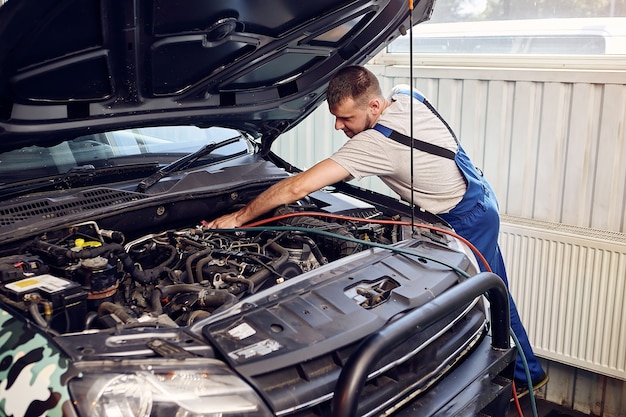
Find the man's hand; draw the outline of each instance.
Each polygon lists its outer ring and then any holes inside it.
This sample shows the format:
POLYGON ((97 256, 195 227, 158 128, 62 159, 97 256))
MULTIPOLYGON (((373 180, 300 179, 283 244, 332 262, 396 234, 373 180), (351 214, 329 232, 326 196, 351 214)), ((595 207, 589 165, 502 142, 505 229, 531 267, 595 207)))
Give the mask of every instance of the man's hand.
POLYGON ((222 216, 211 221, 206 223, 205 227, 212 229, 227 229, 239 227, 243 224, 239 221, 240 212, 238 211, 236 212, 230 213, 222 216))
POLYGON ((232 228, 239 227, 283 204, 291 203, 323 187, 345 179, 349 176, 349 172, 332 160, 326 159, 306 171, 278 182, 262 193, 247 205, 236 212, 225 215, 206 223, 207 228, 232 228))

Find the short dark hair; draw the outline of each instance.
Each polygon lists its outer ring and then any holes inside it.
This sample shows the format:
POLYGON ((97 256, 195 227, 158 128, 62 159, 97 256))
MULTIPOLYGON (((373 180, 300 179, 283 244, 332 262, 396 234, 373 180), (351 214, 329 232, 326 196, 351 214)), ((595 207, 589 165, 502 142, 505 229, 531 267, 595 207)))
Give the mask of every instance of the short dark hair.
POLYGON ((348 66, 338 71, 330 80, 327 92, 327 100, 329 107, 333 107, 339 104, 346 98, 351 98, 360 105, 366 105, 370 98, 374 96, 382 96, 380 85, 375 75, 367 69, 361 66, 348 66))

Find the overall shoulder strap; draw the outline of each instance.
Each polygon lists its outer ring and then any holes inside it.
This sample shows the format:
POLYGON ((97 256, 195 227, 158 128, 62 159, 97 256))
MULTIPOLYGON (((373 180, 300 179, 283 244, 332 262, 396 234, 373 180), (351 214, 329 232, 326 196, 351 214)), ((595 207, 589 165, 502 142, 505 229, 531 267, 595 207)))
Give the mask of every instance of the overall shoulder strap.
POLYGON ((385 126, 377 123, 373 128, 385 136, 395 141, 418 150, 449 159, 455 160, 455 152, 439 146, 407 136, 385 126))

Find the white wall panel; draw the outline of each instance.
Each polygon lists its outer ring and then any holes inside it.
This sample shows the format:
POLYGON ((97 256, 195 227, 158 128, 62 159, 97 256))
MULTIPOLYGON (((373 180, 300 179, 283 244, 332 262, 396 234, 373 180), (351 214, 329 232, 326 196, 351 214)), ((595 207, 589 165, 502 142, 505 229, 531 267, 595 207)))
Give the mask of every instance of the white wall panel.
POLYGON ((600 121, 600 127, 598 144, 597 175, 595 180, 593 204, 591 208, 592 227, 610 230, 622 229, 626 226, 624 217, 626 196, 626 134, 625 130, 626 116, 626 90, 624 86, 606 85, 604 89, 599 117, 600 121), (603 214, 597 217, 595 213, 603 214))
POLYGON ((563 206, 561 219, 565 223, 580 225, 591 225, 591 207, 594 196, 594 174, 597 158, 597 145, 599 141, 599 117, 600 99, 604 85, 595 84, 584 84, 580 83, 572 86, 571 114, 569 120, 569 129, 566 139, 566 146, 567 158, 565 168, 565 181, 563 189, 563 206))
MULTIPOLYGON (((543 106, 538 135, 539 140, 538 145, 536 172, 536 184, 544 184, 550 190, 562 190, 565 182, 565 170, 567 154, 567 144, 568 124, 570 119, 571 85, 559 83, 545 83, 542 96, 551 98, 553 105, 543 106)), ((563 206, 561 191, 534 196, 534 217, 553 222, 559 222, 563 206)))

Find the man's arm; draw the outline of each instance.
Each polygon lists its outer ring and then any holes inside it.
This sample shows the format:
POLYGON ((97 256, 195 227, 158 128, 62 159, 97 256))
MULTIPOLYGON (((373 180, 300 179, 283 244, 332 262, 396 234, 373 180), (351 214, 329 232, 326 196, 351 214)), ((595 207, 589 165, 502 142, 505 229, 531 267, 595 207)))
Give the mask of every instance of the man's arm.
POLYGON ((238 227, 283 204, 287 204, 298 200, 315 191, 349 177, 349 172, 336 162, 330 159, 325 159, 307 170, 273 185, 258 196, 244 207, 236 212, 222 216, 208 223, 208 228, 231 228, 238 227))

